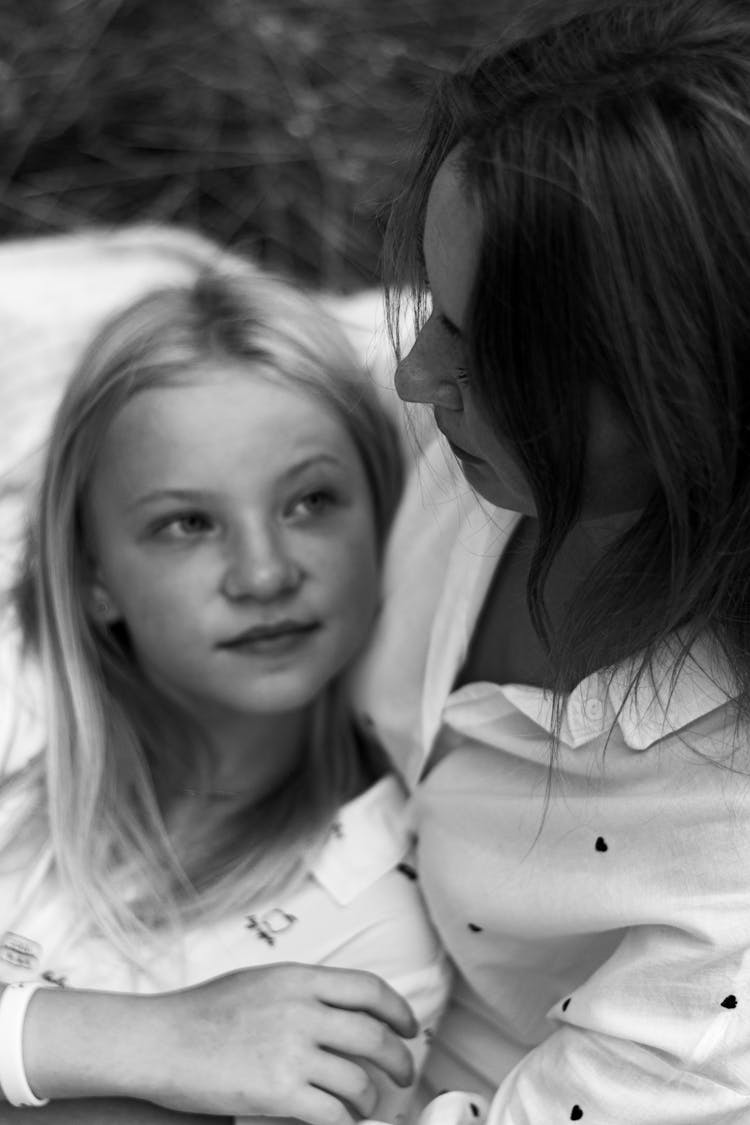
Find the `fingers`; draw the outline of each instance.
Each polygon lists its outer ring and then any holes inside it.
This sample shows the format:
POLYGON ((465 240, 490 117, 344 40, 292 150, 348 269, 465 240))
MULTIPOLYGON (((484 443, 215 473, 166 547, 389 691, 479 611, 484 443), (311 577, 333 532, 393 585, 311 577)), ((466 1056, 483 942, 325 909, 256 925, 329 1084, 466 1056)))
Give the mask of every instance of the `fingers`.
POLYGON ((296 1121, 302 1121, 310 1125, 354 1125, 354 1117, 339 1099, 325 1090, 309 1085, 296 1117, 296 1121))
POLYGON ((378 1099, 378 1092, 374 1082, 364 1068, 350 1059, 321 1051, 315 1061, 315 1065, 309 1080, 313 1086, 331 1094, 357 1113, 358 1117, 370 1117, 375 1109, 378 1099))
POLYGON ((359 1058, 377 1067, 395 1083, 403 1088, 413 1081, 413 1059, 408 1049, 399 1037, 379 1019, 365 1013, 340 1011, 332 1009, 321 1029, 320 1045, 329 1051, 352 1058, 359 1058))
POLYGON ((364 972, 332 969, 321 969, 316 991, 318 998, 323 1002, 337 1008, 367 1012, 373 1017, 386 1023, 399 1035, 409 1039, 418 1033, 418 1024, 409 1006, 404 999, 379 977, 374 974, 364 972))
POLYGON ((172 1051, 178 1065, 169 1068, 168 1089, 164 1089, 161 1071, 153 1080, 152 1101, 186 1112, 241 1113, 293 1118, 314 1125, 354 1125, 354 1121, 374 1115, 382 1076, 401 1087, 411 1084, 413 1072, 412 1058, 402 1038, 415 1035, 417 1024, 406 1002, 377 976, 364 972, 284 963, 262 969, 244 969, 160 999, 170 1019, 162 1020, 173 1040, 172 1051))

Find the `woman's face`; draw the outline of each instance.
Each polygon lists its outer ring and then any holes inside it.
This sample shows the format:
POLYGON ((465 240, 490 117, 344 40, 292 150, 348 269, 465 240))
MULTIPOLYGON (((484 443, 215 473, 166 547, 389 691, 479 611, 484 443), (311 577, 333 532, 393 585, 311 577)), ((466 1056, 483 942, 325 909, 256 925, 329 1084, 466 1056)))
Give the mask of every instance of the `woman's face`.
MULTIPOLYGON (((533 496, 521 470, 489 418, 487 409, 473 388, 467 365, 465 326, 483 232, 480 212, 467 196, 455 155, 450 156, 437 173, 429 196, 423 242, 426 271, 432 298, 432 313, 396 374, 396 387, 402 400, 432 405, 437 427, 444 434, 469 484, 491 504, 535 516, 533 496)), ((581 422, 588 427, 589 443, 584 492, 583 516, 592 517, 636 509, 645 505, 651 490, 651 473, 619 413, 601 388, 592 388, 588 416, 581 422)))

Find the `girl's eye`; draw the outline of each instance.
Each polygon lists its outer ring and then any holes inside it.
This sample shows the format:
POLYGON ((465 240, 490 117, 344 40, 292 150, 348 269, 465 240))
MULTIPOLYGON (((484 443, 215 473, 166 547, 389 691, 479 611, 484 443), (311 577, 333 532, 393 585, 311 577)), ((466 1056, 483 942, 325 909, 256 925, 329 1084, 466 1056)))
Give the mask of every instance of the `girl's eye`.
POLYGON ((195 538, 211 530, 213 526, 212 521, 201 513, 196 512, 178 515, 163 521, 157 526, 157 531, 170 538, 179 539, 195 538))
POLYGON ((320 515, 327 511, 335 502, 335 498, 331 492, 323 489, 319 489, 308 493, 297 501, 292 507, 292 514, 311 515, 320 515))
POLYGON ((463 368, 455 368, 456 379, 458 383, 469 383, 469 374, 467 369, 463 368))

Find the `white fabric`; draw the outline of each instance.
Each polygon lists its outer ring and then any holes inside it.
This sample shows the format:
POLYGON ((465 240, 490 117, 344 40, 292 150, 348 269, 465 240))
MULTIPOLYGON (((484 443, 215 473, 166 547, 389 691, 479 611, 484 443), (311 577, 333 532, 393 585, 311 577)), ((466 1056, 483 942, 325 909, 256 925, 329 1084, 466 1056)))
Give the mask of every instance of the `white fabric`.
MULTIPOLYGON (((596 674, 579 685, 567 699, 557 762, 549 772, 550 696, 528 685, 470 684, 453 691, 481 605, 517 517, 481 504, 462 491, 452 535, 445 509, 448 477, 436 447, 429 450, 430 490, 414 481, 388 567, 405 578, 391 587, 377 647, 361 670, 357 688, 359 704, 400 759, 415 790, 413 802, 420 882, 434 920, 461 975, 425 1068, 425 1098, 452 1087, 493 1098, 487 1125, 546 1125, 582 1119, 583 1125, 728 1125, 750 1122, 750 761, 747 732, 735 733, 731 679, 711 664, 707 646, 697 646, 672 691, 669 652, 651 684, 623 703, 629 668, 620 669, 611 684, 596 674), (432 633, 427 653, 407 600, 427 560, 419 619, 432 633), (443 536, 436 534, 434 495, 441 495, 443 536), (454 540, 449 566, 435 555, 454 540), (425 677, 421 710, 413 704, 425 677), (391 738, 395 715, 403 725, 391 738)), ((457 1098, 460 1113, 442 1125, 457 1125, 468 1103, 457 1098)))
POLYGON ((196 270, 215 262, 221 252, 214 243, 186 230, 157 225, 137 225, 120 229, 8 241, 0 243, 0 334, 4 343, 0 359, 0 417, 3 423, 0 450, 0 582, 4 586, 14 569, 25 518, 27 493, 37 476, 48 426, 68 376, 85 348, 106 319, 157 286, 184 282, 195 274, 196 270))
MULTIPOLYGON (((184 987, 224 973, 248 967, 293 961, 367 970, 383 976, 411 1005, 420 1024, 420 1035, 409 1043, 418 1067, 422 1064, 430 1036, 447 997, 449 973, 433 930, 430 926, 409 864, 411 840, 400 783, 390 775, 342 808, 329 838, 306 883, 297 892, 280 896, 186 933, 181 949, 170 948, 150 962, 147 971, 136 971, 104 940, 81 931, 72 909, 43 869, 28 873, 23 877, 0 874, 0 981, 45 980, 74 987, 118 991, 151 992, 184 987)), ((390 1121, 399 1121, 412 1094, 387 1083, 377 1110, 390 1121)))

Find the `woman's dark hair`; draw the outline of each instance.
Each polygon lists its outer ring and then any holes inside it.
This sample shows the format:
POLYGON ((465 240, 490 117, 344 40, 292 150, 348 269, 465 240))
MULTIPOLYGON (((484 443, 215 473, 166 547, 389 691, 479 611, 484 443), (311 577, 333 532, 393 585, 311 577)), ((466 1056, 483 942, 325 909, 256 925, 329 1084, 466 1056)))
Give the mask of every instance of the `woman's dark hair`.
MULTIPOLYGON (((465 191, 482 215, 483 238, 465 329, 469 378, 499 433, 525 473, 539 514, 539 544, 531 569, 527 596, 532 617, 553 658, 558 698, 587 675, 635 655, 642 675, 666 639, 679 637, 676 673, 696 636, 707 629, 738 680, 740 713, 750 710, 750 5, 743 0, 631 0, 601 5, 533 37, 517 38, 485 51, 442 81, 430 105, 411 181, 393 208, 386 248, 388 292, 415 298, 418 321, 424 314, 426 287, 420 245, 429 190, 440 164, 455 150, 465 191), (587 440, 586 421, 590 389, 597 383, 615 403, 654 471, 655 487, 645 510, 581 584, 561 629, 551 631, 544 607, 545 576, 563 540, 580 514, 587 440)), ((391 328, 398 347, 398 299, 391 298, 391 328)))

